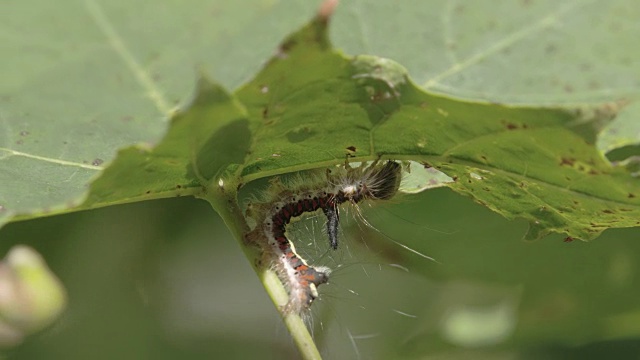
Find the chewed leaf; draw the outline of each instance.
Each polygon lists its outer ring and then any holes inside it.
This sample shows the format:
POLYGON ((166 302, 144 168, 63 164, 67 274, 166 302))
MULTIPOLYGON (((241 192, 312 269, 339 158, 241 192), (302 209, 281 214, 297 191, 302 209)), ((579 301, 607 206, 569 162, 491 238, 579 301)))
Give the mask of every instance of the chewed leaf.
MULTIPOLYGON (((606 127, 599 137, 597 145, 603 153, 608 153, 616 149, 622 148, 626 146, 640 145, 640 104, 636 102, 624 107, 619 113, 617 118, 606 127)), ((640 152, 635 152, 635 156, 640 156, 640 152)))
MULTIPOLYGON (((573 238, 591 239, 607 228, 637 226, 640 186, 637 177, 632 176, 632 161, 625 167, 612 167, 594 145, 608 117, 590 119, 575 111, 460 101, 429 93, 412 81, 416 75, 404 69, 405 64, 374 56, 347 57, 332 49, 327 33, 327 19, 320 17, 286 39, 254 79, 231 95, 210 81, 201 81, 192 107, 172 118, 171 126, 164 139, 156 145, 144 143, 121 150, 113 163, 100 157, 62 160, 8 148, 2 162, 6 171, 0 173, 7 192, 0 198, 5 220, 14 212, 22 213, 22 218, 169 196, 200 195, 211 185, 231 178, 239 183, 288 172, 332 166, 346 160, 369 161, 378 158, 417 162, 428 168, 437 169, 455 180, 449 186, 509 218, 520 217, 531 221, 533 238, 552 232, 564 233, 573 238), (31 192, 24 191, 19 179, 47 179, 31 192), (91 184, 90 193, 86 194, 86 185, 107 165, 108 169, 91 184)), ((39 146, 28 130, 13 129, 12 136, 31 146, 39 146)), ((92 4, 89 9, 99 21, 100 11, 92 4)))
POLYGON ((387 60, 368 57, 351 59, 334 52, 327 46, 324 23, 319 21, 291 36, 280 49, 284 52, 273 58, 259 75, 236 94, 247 107, 254 135, 242 172, 246 181, 285 172, 321 167, 341 162, 348 157, 356 161, 371 160, 381 156, 397 160, 412 160, 441 171, 456 181, 448 184, 453 190, 469 196, 508 218, 526 218, 532 225, 527 238, 537 238, 553 232, 584 240, 593 239, 606 228, 639 226, 640 213, 640 181, 623 168, 613 167, 594 146, 598 132, 611 116, 586 116, 583 109, 569 110, 510 106, 459 101, 427 93, 405 79, 405 71, 387 60))
POLYGON ((639 62, 630 60, 638 58, 637 37, 640 27, 638 5, 632 0, 611 2, 583 1, 558 2, 548 1, 497 2, 489 0, 479 0, 471 2, 424 2, 401 7, 373 0, 344 3, 332 22, 331 36, 338 48, 350 55, 369 54, 393 59, 404 66, 415 83, 427 91, 473 100, 540 106, 576 106, 630 102, 613 124, 602 134, 597 146, 605 153, 623 146, 640 144, 640 105, 639 62))
POLYGON ((418 193, 425 190, 438 187, 447 186, 448 183, 453 182, 453 179, 435 168, 411 161, 407 167, 405 172, 403 175, 399 191, 403 193, 412 194, 418 193))
POLYGON ((380 80, 386 83, 390 89, 393 89, 408 82, 408 74, 406 69, 396 62, 392 60, 368 55, 359 55, 354 58, 352 65, 354 67, 355 73, 353 76, 354 79, 361 78, 368 78, 380 80))

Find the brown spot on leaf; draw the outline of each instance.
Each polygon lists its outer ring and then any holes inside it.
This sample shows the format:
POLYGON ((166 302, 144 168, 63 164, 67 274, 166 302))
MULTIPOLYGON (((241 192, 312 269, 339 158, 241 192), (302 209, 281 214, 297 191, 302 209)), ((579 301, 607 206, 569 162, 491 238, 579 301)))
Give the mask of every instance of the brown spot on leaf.
POLYGON ((289 39, 280 45, 279 50, 280 54, 285 55, 289 52, 291 51, 291 49, 297 45, 297 41, 294 39, 289 39))
POLYGON ((356 147, 354 146, 348 146, 346 149, 351 152, 356 152, 356 147))
POLYGON ((562 157, 560 163, 561 166, 573 166, 575 162, 575 158, 566 157, 562 157))
POLYGON ((636 197, 635 194, 631 193, 629 193, 628 196, 628 198, 635 198, 636 197))
POLYGON ((566 243, 571 242, 575 240, 573 237, 569 236, 568 236, 562 241, 566 243))
POLYGON ((104 160, 100 159, 101 158, 97 158, 92 161, 91 165, 95 166, 99 166, 104 163, 104 160))
POLYGON ((606 209, 602 211, 603 213, 608 214, 613 214, 614 212, 614 211, 607 209, 606 209))

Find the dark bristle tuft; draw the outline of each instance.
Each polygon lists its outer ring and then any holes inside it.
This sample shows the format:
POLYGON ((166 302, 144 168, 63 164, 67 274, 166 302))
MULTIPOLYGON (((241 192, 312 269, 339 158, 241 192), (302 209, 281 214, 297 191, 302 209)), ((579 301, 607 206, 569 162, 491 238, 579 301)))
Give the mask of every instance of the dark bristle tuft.
POLYGON ((371 190, 371 196, 376 199, 385 200, 392 198, 397 192, 399 188, 402 176, 401 171, 401 165, 394 161, 389 161, 374 172, 371 177, 377 179, 377 186, 371 190))

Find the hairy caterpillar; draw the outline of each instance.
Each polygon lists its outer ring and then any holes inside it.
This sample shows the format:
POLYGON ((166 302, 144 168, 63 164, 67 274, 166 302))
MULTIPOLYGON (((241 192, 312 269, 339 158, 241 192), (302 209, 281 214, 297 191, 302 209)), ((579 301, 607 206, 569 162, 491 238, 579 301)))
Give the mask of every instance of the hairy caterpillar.
POLYGON ((357 167, 351 167, 348 163, 343 167, 328 169, 324 173, 318 172, 307 173, 285 182, 280 178, 273 179, 267 192, 263 198, 248 205, 246 215, 255 221, 256 225, 247 235, 247 239, 261 247, 266 259, 276 270, 279 276, 288 289, 289 301, 286 306, 286 311, 301 312, 307 309, 318 296, 317 287, 327 282, 330 272, 328 268, 311 266, 295 252, 295 247, 287 236, 287 225, 305 215, 321 211, 327 218, 326 229, 331 249, 338 249, 339 205, 345 203, 356 204, 365 200, 386 200, 394 196, 398 190, 402 176, 402 167, 398 162, 390 161, 382 163, 375 161, 368 166, 364 163, 357 167))

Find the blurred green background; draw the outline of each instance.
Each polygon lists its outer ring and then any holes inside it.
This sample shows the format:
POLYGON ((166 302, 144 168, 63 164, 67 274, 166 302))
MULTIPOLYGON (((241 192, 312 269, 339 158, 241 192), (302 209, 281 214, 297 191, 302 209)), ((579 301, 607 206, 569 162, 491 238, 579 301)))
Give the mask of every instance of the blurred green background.
MULTIPOLYGON (((374 358, 485 359, 537 359, 640 358, 639 250, 638 229, 610 230, 592 243, 566 242, 558 235, 531 244, 521 241, 527 224, 511 222, 444 188, 365 208, 368 221, 381 231, 374 231, 345 214, 340 250, 328 254, 320 218, 301 223, 295 230, 298 250, 309 260, 335 269, 310 317, 316 339, 326 359, 374 358), (436 258, 430 262, 398 247, 382 234, 436 258)), ((128 205, 10 224, 0 231, 2 254, 15 244, 28 244, 40 252, 68 289, 69 306, 60 321, 1 356, 12 359, 111 359, 298 358, 298 354, 272 305, 235 241, 207 203, 186 197, 128 205)), ((157 87, 166 93, 172 104, 185 102, 194 87, 196 63, 231 90, 251 79, 286 35, 308 21, 319 2, 275 1, 198 3, 131 1, 75 2, 11 2, 11 11, 1 12, 8 53, 21 56, 4 56, 3 107, 8 121, 35 121, 43 142, 23 143, 22 151, 41 154, 58 153, 60 140, 71 134, 83 139, 64 148, 65 160, 112 159, 117 148, 139 142, 153 142, 161 136, 166 123, 150 121, 164 115, 144 98, 127 65, 113 53, 98 19, 105 16, 140 63, 148 66, 157 87), (95 131, 86 114, 96 114, 102 131, 95 131)), ((610 2, 478 1, 456 6, 453 1, 439 0, 396 8, 393 2, 370 1, 342 2, 332 24, 331 39, 346 54, 373 54, 393 58, 409 68, 413 79, 428 90, 467 98, 526 104, 578 104, 637 97, 637 3, 627 0, 610 2), (462 72, 447 73, 453 64, 467 63, 481 55, 487 57, 462 72)), ((637 142, 637 101, 626 108, 601 145, 601 149, 637 142)), ((41 184, 39 168, 6 166, 16 187, 35 201, 54 201, 38 194, 48 188, 41 184)), ((90 174, 82 181, 68 189, 82 192, 90 174)), ((29 205, 24 198, 16 200, 17 206, 29 205)))
MULTIPOLYGON (((362 206, 368 221, 379 230, 367 229, 350 208, 343 212, 340 250, 328 253, 320 217, 298 223, 292 231, 298 250, 314 264, 326 264, 334 269, 330 283, 320 288, 321 296, 311 311, 310 322, 322 353, 327 359, 388 358, 486 359, 545 358, 635 358, 640 352, 640 304, 638 300, 638 229, 608 231, 593 243, 565 242, 557 235, 530 244, 521 240, 527 224, 509 221, 447 189, 437 189, 411 196, 400 196, 389 203, 362 206), (395 245, 384 235, 435 258, 436 262, 423 259, 395 245)), ((11 359, 111 359, 298 358, 298 353, 253 271, 217 215, 204 202, 185 197, 109 208, 10 224, 0 234, 3 253, 17 243, 29 244, 39 251, 67 288, 70 297, 68 310, 54 326, 4 354, 11 359)))

